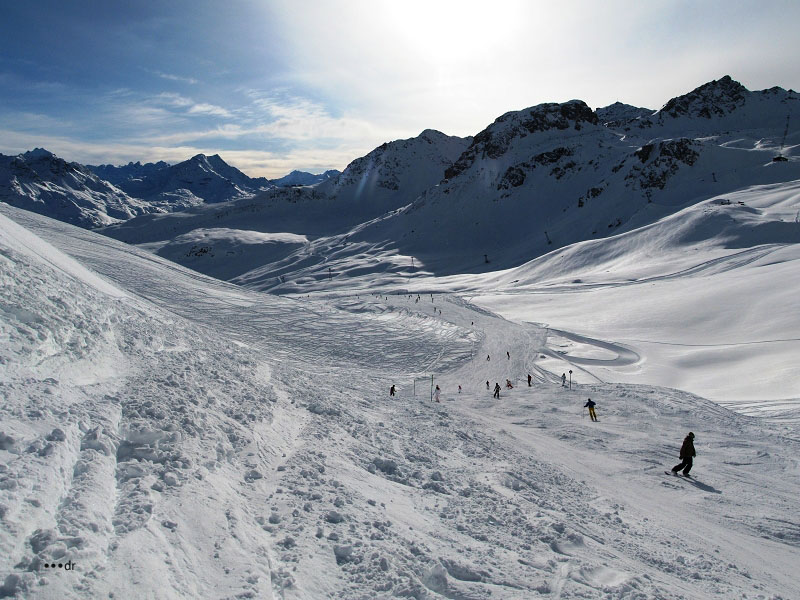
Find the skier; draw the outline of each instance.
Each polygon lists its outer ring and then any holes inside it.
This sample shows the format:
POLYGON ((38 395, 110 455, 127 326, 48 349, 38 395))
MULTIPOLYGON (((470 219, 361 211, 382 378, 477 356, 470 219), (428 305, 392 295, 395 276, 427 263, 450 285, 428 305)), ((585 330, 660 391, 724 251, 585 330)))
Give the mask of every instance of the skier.
POLYGON ((506 379, 506 387, 509 389, 513 389, 513 386, 510 380, 508 379, 506 379))
POLYGON ((566 373, 562 373, 561 379, 562 383, 562 387, 566 387, 566 373))
POLYGON ((486 386, 487 390, 490 390, 490 384, 488 380, 486 382, 486 386))
POLYGON ((528 386, 531 387, 532 376, 529 373, 527 377, 528 386))
POLYGON ((440 401, 440 389, 438 385, 437 384, 435 390, 434 394, 434 398, 435 402, 439 403, 440 401))
POLYGON ((596 413, 595 412, 594 408, 596 404, 595 402, 594 402, 589 398, 584 406, 584 407, 588 407, 590 417, 592 421, 597 421, 596 413))
POLYGON ((394 397, 395 395, 395 385, 392 385, 390 388, 390 397, 394 397))
POLYGON ((490 361, 490 355, 487 354, 487 359, 485 360, 490 361))
POLYGON ((497 381, 495 385, 493 397, 499 399, 500 397, 500 386, 498 382, 497 381))
POLYGON ((507 359, 510 360, 510 354, 507 350, 507 359))
POLYGON ((693 443, 694 436, 693 432, 689 432, 684 440, 681 448, 679 457, 681 458, 682 462, 672 468, 672 473, 675 474, 683 468, 683 476, 690 477, 689 473, 692 467, 693 459, 696 455, 693 443))
POLYGON ((458 385, 458 393, 460 394, 462 390, 461 385, 458 385))

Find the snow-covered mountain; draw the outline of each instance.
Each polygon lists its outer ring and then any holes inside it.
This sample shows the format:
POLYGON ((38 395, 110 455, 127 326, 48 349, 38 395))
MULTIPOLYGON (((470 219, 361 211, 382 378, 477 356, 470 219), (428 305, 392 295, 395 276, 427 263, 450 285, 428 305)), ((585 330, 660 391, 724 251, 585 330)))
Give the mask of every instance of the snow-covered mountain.
POLYGON ((685 206, 743 187, 789 181, 800 178, 800 161, 794 156, 800 136, 790 129, 784 152, 791 160, 777 164, 772 160, 780 151, 788 110, 800 112, 800 100, 794 92, 775 88, 762 92, 741 92, 741 86, 724 79, 672 100, 646 126, 638 116, 620 128, 608 126, 582 101, 542 105, 504 115, 474 137, 470 145, 445 173, 445 180, 426 191, 408 208, 361 225, 347 234, 316 240, 279 263, 266 266, 244 279, 254 285, 277 284, 276 273, 294 284, 281 288, 301 290, 324 284, 327 273, 340 273, 346 279, 361 274, 394 272, 399 280, 427 272, 439 275, 491 271, 514 267, 571 243, 614 235, 652 222, 685 206), (677 106, 694 107, 675 117, 668 111, 677 106))
POLYGON ((275 290, 307 290, 331 284, 335 273, 348 280, 377 273, 394 273, 399 281, 433 272, 438 275, 492 271, 518 266, 538 256, 579 241, 602 238, 649 224, 690 204, 742 187, 788 181, 800 177, 800 164, 794 156, 799 139, 795 129, 783 140, 787 114, 798 109, 800 101, 795 93, 778 88, 752 93, 727 76, 667 102, 659 112, 617 103, 593 112, 584 102, 549 103, 505 114, 471 139, 452 138, 429 130, 414 139, 388 143, 350 164, 340 176, 312 187, 270 190, 254 199, 176 216, 144 216, 107 229, 107 234, 132 243, 148 243, 163 255, 205 273, 275 290), (296 237, 277 254, 274 235, 261 253, 252 243, 241 245, 236 229, 309 237, 300 247, 296 237), (787 162, 773 163, 783 144, 787 162), (185 247, 188 239, 214 241, 185 247), (226 256, 233 259, 226 275, 226 256))
POLYGON ((297 249, 297 236, 317 237, 347 230, 410 203, 423 192, 441 180, 445 171, 469 144, 469 139, 448 136, 437 131, 426 130, 417 137, 383 144, 365 156, 354 161, 338 176, 313 186, 271 189, 254 197, 217 206, 200 206, 173 216, 163 215, 131 220, 123 226, 103 230, 104 234, 134 244, 147 243, 161 255, 205 272, 225 277, 225 263, 239 274, 277 260, 297 249), (295 234, 291 236, 252 236, 251 232, 295 234), (245 238, 251 241, 264 239, 264 245, 253 243, 239 244, 245 238), (290 240, 282 249, 280 240, 290 240), (193 240, 187 248, 187 240, 193 240))
MULTIPOLYGON (((776 87, 752 92, 728 75, 720 79, 709 82, 686 94, 671 99, 658 111, 649 117, 639 117, 628 124, 631 128, 641 130, 636 134, 652 137, 673 137, 677 135, 696 137, 707 135, 719 136, 727 140, 734 140, 740 135, 745 134, 749 137, 762 133, 770 136, 763 140, 763 145, 775 146, 779 142, 786 127, 788 119, 797 114, 800 97, 797 92, 776 87)), ((793 130, 796 137, 797 130, 796 122, 793 130)))
POLYGON ((615 102, 614 104, 596 109, 596 113, 600 123, 611 128, 616 128, 634 119, 648 117, 656 111, 652 109, 637 107, 619 102, 615 102))
POLYGON ((270 183, 278 187, 299 186, 304 186, 315 185, 321 182, 337 177, 341 172, 335 169, 328 170, 320 174, 314 174, 302 171, 294 170, 287 175, 280 178, 270 180, 270 183))
POLYGON ((87 168, 77 163, 67 162, 46 150, 38 148, 16 156, 0 155, 0 201, 87 228, 98 227, 129 219, 136 215, 151 212, 155 209, 148 204, 130 196, 120 189, 100 178, 87 168))
POLYGON ((251 196, 261 189, 271 187, 265 178, 251 178, 228 164, 218 155, 209 156, 199 154, 183 162, 161 168, 147 168, 142 176, 133 176, 119 182, 120 187, 130 195, 144 200, 153 205, 175 211, 202 204, 212 204, 251 196))

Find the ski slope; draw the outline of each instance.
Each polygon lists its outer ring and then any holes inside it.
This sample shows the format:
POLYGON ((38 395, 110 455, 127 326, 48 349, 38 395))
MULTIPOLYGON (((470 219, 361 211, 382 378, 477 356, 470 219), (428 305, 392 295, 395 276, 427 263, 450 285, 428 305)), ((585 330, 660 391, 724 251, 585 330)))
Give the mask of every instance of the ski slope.
MULTIPOLYGON (((743 260, 724 248, 705 247, 680 263, 663 248, 670 277, 635 260, 628 266, 632 281, 613 281, 601 271, 553 268, 562 278, 540 279, 545 261, 486 276, 482 292, 475 277, 419 280, 437 293, 380 293, 381 280, 347 294, 277 297, 212 279, 120 242, 3 205, 0 209, 0 391, 0 597, 35 598, 595 598, 789 598, 796 597, 800 528, 796 513, 800 471, 796 420, 748 416, 673 385, 643 383, 647 378, 670 380, 676 363, 660 362, 656 342, 674 343, 710 334, 728 358, 736 351, 724 345, 785 328, 785 337, 797 337, 791 318, 796 254, 788 241, 743 260), (715 296, 742 290, 754 314, 738 340, 725 339, 732 312, 707 322, 715 296), (694 481, 666 475, 688 430, 696 433, 694 481), (669 304, 678 300, 689 333, 667 326, 669 304), (516 386, 494 401, 484 384, 507 379, 516 386), (599 422, 591 423, 581 408, 589 396, 596 401, 599 422), (443 391, 441 404, 430 403, 430 375, 443 391), (788 294, 772 304, 759 298, 782 288, 788 294), (560 374, 572 368, 572 389, 561 387, 560 374), (74 571, 43 566, 71 561, 74 571)), ((705 369, 731 377, 753 363, 706 359, 705 369)), ((797 397, 792 378, 769 370, 775 397, 797 397)), ((774 189, 772 209, 783 204, 790 213, 795 192, 774 189)))

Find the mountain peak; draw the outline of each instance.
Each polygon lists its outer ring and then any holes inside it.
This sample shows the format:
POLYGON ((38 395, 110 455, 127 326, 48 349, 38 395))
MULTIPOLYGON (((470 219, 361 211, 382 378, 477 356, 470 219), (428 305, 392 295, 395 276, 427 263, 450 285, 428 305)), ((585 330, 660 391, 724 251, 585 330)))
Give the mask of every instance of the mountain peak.
POLYGON ((56 158, 56 155, 43 148, 38 148, 38 147, 30 151, 25 152, 22 156, 27 159, 52 158, 56 158))
POLYGON ((676 117, 685 115, 709 118, 713 115, 721 116, 734 110, 744 103, 749 90, 727 75, 718 80, 713 80, 693 90, 687 94, 673 98, 665 104, 660 113, 676 117))

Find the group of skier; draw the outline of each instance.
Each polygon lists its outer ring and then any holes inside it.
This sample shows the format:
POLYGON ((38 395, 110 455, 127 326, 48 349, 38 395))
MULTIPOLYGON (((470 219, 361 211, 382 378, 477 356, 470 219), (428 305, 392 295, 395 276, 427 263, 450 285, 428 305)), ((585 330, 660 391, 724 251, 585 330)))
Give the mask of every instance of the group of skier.
MULTIPOLYGON (((689 432, 682 444, 679 455, 681 462, 673 467, 670 472, 676 476, 680 471, 686 478, 691 478, 690 473, 696 453, 693 443, 694 439, 694 432, 689 432)), ((590 419, 594 422, 598 421, 595 409, 596 403, 589 397, 583 407, 588 409, 590 419)), ((436 385, 433 394, 433 402, 440 403, 441 390, 439 385, 436 385)), ((501 389, 500 385, 497 381, 494 387, 493 398, 499 399, 501 389)), ((394 384, 390 388, 389 396, 394 397, 396 389, 394 384)), ((514 388, 509 379, 505 379, 507 388, 514 388)), ((531 386, 531 376, 529 373, 528 378, 528 385, 531 386)), ((487 379, 486 385, 488 391, 490 388, 490 383, 487 379)), ((458 385, 458 393, 460 394, 462 390, 461 385, 458 385)))

